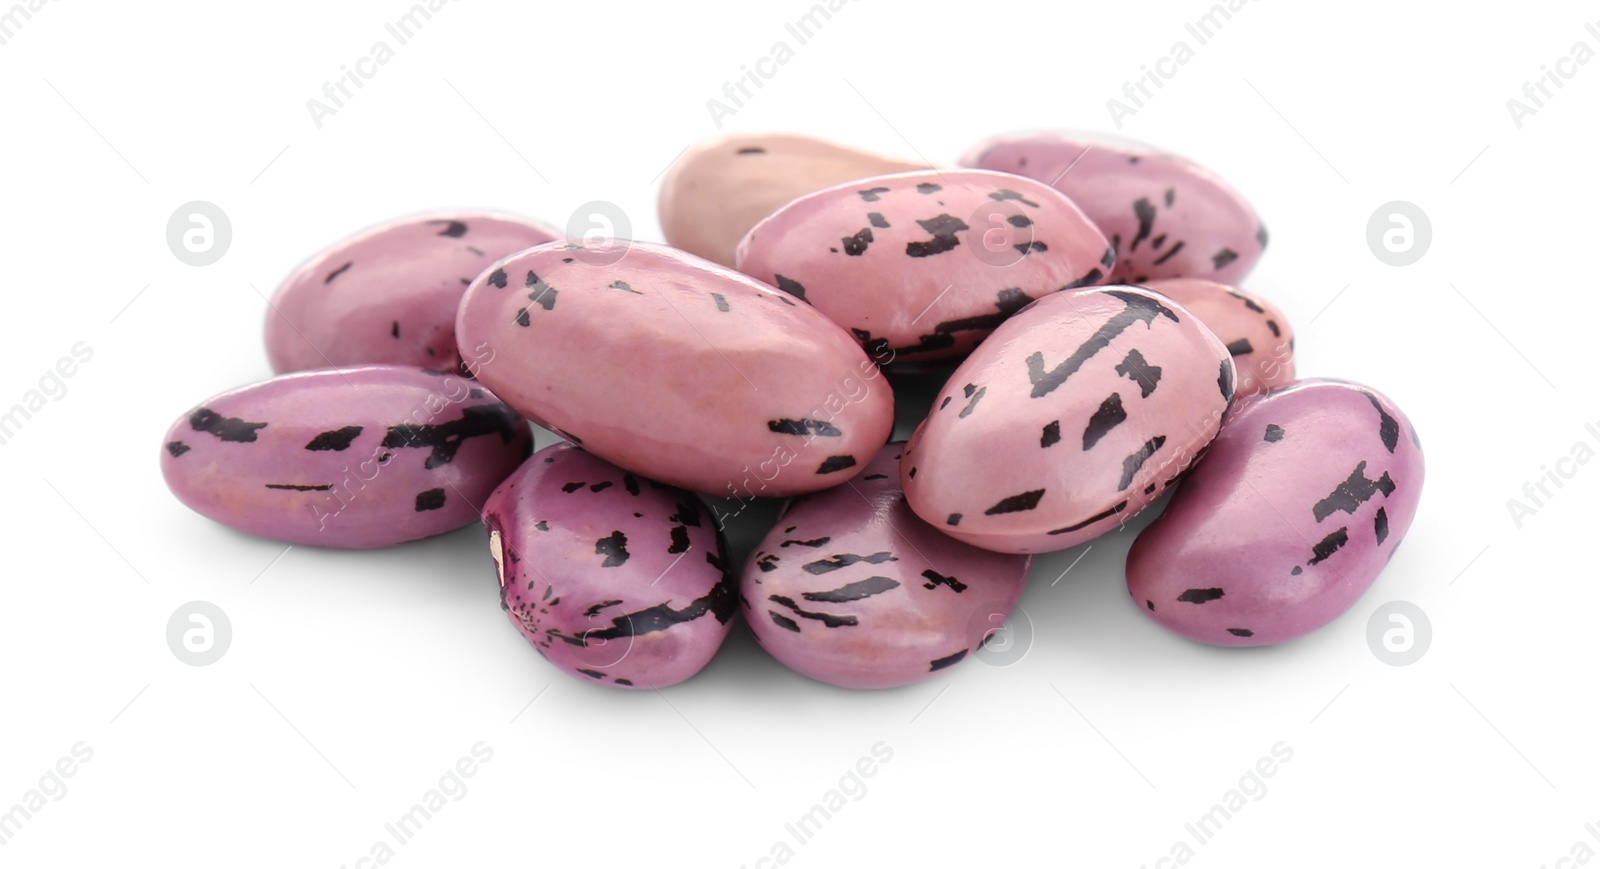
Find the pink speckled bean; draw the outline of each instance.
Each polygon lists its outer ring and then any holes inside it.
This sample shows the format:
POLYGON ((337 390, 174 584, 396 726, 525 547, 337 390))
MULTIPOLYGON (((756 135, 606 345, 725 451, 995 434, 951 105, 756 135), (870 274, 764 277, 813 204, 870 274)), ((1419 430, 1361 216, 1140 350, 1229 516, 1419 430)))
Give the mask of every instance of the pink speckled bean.
POLYGON ((371 366, 285 375, 213 397, 178 420, 167 433, 160 464, 168 486, 192 510, 238 530, 295 544, 356 549, 376 548, 439 534, 473 523, 487 494, 529 454, 532 441, 528 424, 486 390, 458 376, 403 366, 371 366))
POLYGON ((479 379, 519 411, 614 464, 673 485, 722 496, 790 495, 831 487, 852 478, 887 439, 893 423, 893 397, 887 381, 850 335, 811 307, 748 277, 668 247, 635 243, 617 263, 613 251, 566 244, 545 245, 510 257, 473 282, 459 311, 458 336, 483 361, 475 366, 479 379))
POLYGON ((468 283, 494 261, 520 250, 559 238, 554 228, 523 219, 477 213, 440 213, 400 219, 341 241, 301 266, 279 287, 268 310, 265 330, 268 358, 276 373, 362 364, 397 364, 457 372, 462 361, 455 337, 455 314, 468 283))
POLYGON ((1236 397, 1248 396, 1291 383, 1295 380, 1294 333, 1287 319, 1275 305, 1258 296, 1237 288, 1199 278, 1177 278, 1146 282, 1144 287, 1172 299, 1186 308, 1223 341, 1233 358, 1237 369, 1236 397))
POLYGON ((482 513, 500 580, 503 602, 513 624, 540 653, 568 675, 607 686, 640 689, 669 686, 695 675, 711 660, 729 633, 736 607, 736 592, 715 525, 693 494, 639 477, 572 446, 561 443, 539 451, 491 494, 482 513))
POLYGON ((1069 199, 1045 185, 1020 176, 994 172, 950 169, 877 176, 819 191, 788 204, 752 228, 738 247, 738 269, 803 299, 852 332, 876 359, 916 362, 964 356, 1008 316, 1045 294, 1104 282, 1115 258, 1105 237, 1069 199))
POLYGON ((994 551, 1022 553, 1062 550, 1100 535, 1143 510, 1192 463, 1217 432, 1234 392, 1234 364, 1219 340, 1182 306, 1141 288, 1099 287, 1047 295, 1010 319, 956 369, 906 447, 901 473, 910 506, 925 520, 958 539, 994 551))
POLYGON ((1172 277, 1201 277, 1236 285, 1253 267, 1267 244, 1267 232, 1249 202, 1217 175, 1189 160, 1134 141, 1096 134, 1041 133, 1002 136, 976 146, 961 161, 963 165, 1015 173, 1047 183, 1071 198, 1113 242, 1118 258, 1110 282, 1142 284, 1146 281, 1172 277))
POLYGON ((1314 631, 1346 612, 1374 582, 1411 526, 1420 498, 1424 476, 1424 457, 1412 423, 1388 398, 1366 387, 1340 380, 1308 380, 1240 401, 1203 461, 1177 490, 1162 516, 1143 531, 1131 547, 1127 562, 1128 589, 1140 609, 1163 626, 1186 637, 1214 645, 1250 646, 1280 643, 1314 631))
POLYGON ((945 535, 916 516, 903 500, 898 475, 902 444, 889 444, 869 463, 861 480, 850 485, 796 499, 753 555, 742 576, 741 595, 748 622, 758 642, 784 665, 820 681, 849 688, 886 688, 920 682, 961 661, 1005 623, 1024 591, 1032 557, 994 553, 973 547, 945 535))

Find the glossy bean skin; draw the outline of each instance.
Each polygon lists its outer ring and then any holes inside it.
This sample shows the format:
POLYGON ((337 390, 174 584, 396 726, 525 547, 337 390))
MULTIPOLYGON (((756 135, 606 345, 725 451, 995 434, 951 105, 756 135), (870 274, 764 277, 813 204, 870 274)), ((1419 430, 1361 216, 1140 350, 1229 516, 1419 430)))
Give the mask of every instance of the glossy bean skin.
POLYGON ((455 313, 469 282, 497 259, 523 249, 558 239, 557 230, 533 221, 492 214, 453 212, 410 217, 387 223, 337 243, 302 265, 279 286, 266 313, 265 336, 270 365, 278 373, 353 365, 398 364, 459 373, 462 360, 455 337, 455 313))
POLYGON ((1214 173, 1188 159, 1134 141, 1094 134, 1037 133, 1002 136, 976 146, 960 161, 964 165, 1019 174, 1050 184, 1073 200, 1113 242, 1118 260, 1110 278, 1112 283, 1135 283, 1171 277, 1202 277, 1235 286, 1250 272, 1266 246, 1268 235, 1256 211, 1240 193, 1214 173))
POLYGON ((1416 514, 1425 474, 1423 453, 1412 422, 1386 396, 1360 384, 1331 380, 1307 380, 1241 401, 1203 461, 1181 485, 1161 517, 1146 528, 1131 547, 1127 562, 1128 589, 1139 609, 1166 628, 1202 643, 1227 646, 1268 645, 1292 640, 1320 628, 1347 611, 1374 582, 1406 534, 1416 514))
POLYGON ((1283 312, 1270 302, 1248 291, 1200 278, 1177 278, 1146 282, 1142 286, 1182 304, 1225 343, 1237 367, 1236 397, 1248 396, 1295 382, 1294 332, 1283 312))
POLYGON ((568 444, 557 444, 539 451, 496 489, 485 504, 483 518, 500 581, 502 604, 515 628, 549 661, 576 679, 612 687, 640 689, 665 687, 692 677, 710 661, 728 635, 736 609, 736 589, 715 524, 692 493, 642 478, 568 444))
POLYGON ((860 178, 926 168, 925 164, 881 156, 812 137, 785 133, 731 133, 704 140, 689 148, 664 175, 657 205, 664 237, 672 246, 728 267, 734 266, 736 245, 751 227, 788 202, 815 191, 860 178))
POLYGON ((889 353, 894 361, 920 362, 963 357, 1009 315, 1045 294, 1104 282, 1115 258, 1105 237, 1069 199, 1045 185, 1020 176, 984 171, 946 169, 870 177, 814 193, 787 204, 755 226, 740 243, 736 259, 739 270, 802 298, 852 333, 875 358, 889 353))
POLYGON ((192 510, 232 528, 292 544, 354 549, 376 548, 436 535, 472 524, 484 499, 531 451, 531 432, 525 421, 481 386, 456 375, 403 366, 368 366, 288 374, 213 397, 181 417, 166 434, 161 456, 162 472, 171 491, 192 510))
POLYGON ((1234 366, 1226 347, 1192 314, 1171 300, 1136 287, 1113 285, 1047 295, 1006 321, 956 369, 906 447, 901 476, 909 503, 919 516, 957 539, 998 552, 1033 553, 1066 549, 1110 531, 1142 511, 1192 465, 1217 432, 1234 392, 1234 366))
POLYGON ((885 445, 856 483, 796 499, 753 555, 742 576, 741 599, 747 621, 760 645, 786 666, 819 681, 848 688, 885 688, 912 684, 932 678, 970 656, 1010 616, 1025 588, 1032 557, 989 552, 957 541, 917 517, 904 502, 899 481, 900 444, 885 445))
POLYGON ((458 334, 482 361, 475 369, 480 380, 523 414, 611 462, 653 479, 701 492, 732 497, 792 495, 838 485, 855 476, 888 437, 893 421, 893 396, 886 380, 852 337, 814 309, 748 277, 671 248, 635 242, 620 260, 581 245, 549 244, 508 258, 473 283, 459 313, 458 334))

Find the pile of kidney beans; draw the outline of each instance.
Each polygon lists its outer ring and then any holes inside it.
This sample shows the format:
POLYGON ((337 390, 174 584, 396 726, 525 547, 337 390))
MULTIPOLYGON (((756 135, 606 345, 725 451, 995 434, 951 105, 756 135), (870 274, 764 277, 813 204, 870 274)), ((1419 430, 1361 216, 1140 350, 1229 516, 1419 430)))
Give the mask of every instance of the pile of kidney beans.
POLYGON ((1296 379, 1291 326, 1272 303, 1238 288, 1268 241, 1255 211, 1225 182, 1186 159, 1139 145, 1068 134, 1009 135, 979 145, 950 169, 903 163, 802 136, 736 134, 692 146, 665 177, 658 205, 668 246, 603 239, 570 241, 538 222, 473 212, 406 218, 335 244, 289 276, 270 303, 265 343, 277 377, 207 399, 171 426, 160 458, 168 486, 191 509, 236 529, 290 543, 345 548, 380 548, 483 522, 510 621, 553 664, 579 678, 615 687, 656 688, 687 680, 711 660, 741 613, 761 646, 789 668, 830 684, 866 689, 915 683, 958 663, 988 640, 1021 599, 1033 554, 1070 548, 1117 529, 1175 488, 1162 516, 1137 535, 1125 567, 1132 604, 1161 626, 1206 644, 1240 646, 1280 643, 1314 631, 1349 609, 1391 558, 1415 516, 1425 471, 1410 420, 1377 390, 1341 380, 1296 379), (719 521, 699 497, 790 499, 745 566, 730 564, 719 521), (890 442, 896 408, 890 379, 908 371, 948 377, 907 442, 890 442), (532 453, 531 419, 567 441, 532 453))

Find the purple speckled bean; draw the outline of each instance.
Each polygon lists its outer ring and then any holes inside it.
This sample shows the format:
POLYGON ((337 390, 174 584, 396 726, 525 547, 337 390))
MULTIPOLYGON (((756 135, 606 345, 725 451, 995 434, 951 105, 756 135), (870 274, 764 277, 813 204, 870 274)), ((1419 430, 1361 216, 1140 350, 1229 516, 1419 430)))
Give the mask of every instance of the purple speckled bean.
POLYGON ((1143 510, 1194 461, 1216 433, 1234 392, 1234 364, 1222 343, 1181 305, 1144 289, 1120 285, 1049 294, 1005 322, 956 369, 906 447, 902 470, 907 499, 918 515, 950 535, 982 548, 1014 553, 1047 552, 1071 547, 1105 533, 1143 510))
POLYGON ((533 440, 527 423, 485 389, 456 375, 403 366, 368 366, 288 374, 215 396, 179 419, 167 433, 160 462, 167 484, 180 501, 205 516, 239 530, 295 544, 355 549, 382 547, 443 533, 473 523, 485 496, 528 455, 533 440))
POLYGON ((813 308, 747 276, 671 248, 635 242, 616 263, 598 247, 552 243, 517 254, 474 281, 461 306, 457 330, 463 344, 486 362, 473 366, 480 380, 523 414, 611 462, 665 483, 725 497, 784 496, 833 487, 853 478, 889 436, 893 422, 893 394, 885 378, 850 335, 813 308))
POLYGON ((995 172, 946 169, 877 176, 826 189, 791 202, 752 228, 737 248, 738 269, 807 301, 841 326, 848 328, 875 358, 890 350, 895 360, 915 362, 964 356, 1009 315, 1034 299, 1056 291, 1103 283, 1115 259, 1106 238, 1069 199, 1046 185, 1024 177, 995 172))
POLYGON ((1185 307, 1222 340, 1233 357, 1237 371, 1236 399, 1292 383, 1295 379, 1294 333, 1284 314, 1269 301, 1241 289, 1199 278, 1177 278, 1146 282, 1143 287, 1172 299, 1185 307))
POLYGON ((516 251, 557 239, 558 231, 534 221, 489 214, 443 213, 406 218, 371 229, 334 245, 294 271, 278 289, 268 310, 265 331, 268 356, 274 372, 285 372, 351 365, 396 364, 456 372, 462 361, 455 337, 455 314, 469 282, 493 262, 516 251))
POLYGON ((1116 246, 1117 260, 1109 280, 1116 283, 1138 283, 1168 277, 1202 277, 1235 285, 1251 270, 1267 244, 1267 233, 1255 211, 1239 193, 1213 173, 1187 159, 1131 140, 1094 134, 1041 133, 1003 136, 978 145, 961 160, 963 165, 1015 173, 1046 183, 1070 197, 1116 246))
POLYGON ((1127 562, 1128 589, 1141 610, 1164 626, 1189 638, 1214 645, 1249 646, 1281 643, 1314 631, 1346 612, 1376 579, 1407 532, 1416 513, 1424 477, 1423 453, 1413 425, 1389 399, 1366 387, 1342 381, 1304 380, 1285 388, 1241 400, 1205 458, 1174 495, 1163 516, 1146 528, 1131 547, 1127 562))
POLYGON ((569 444, 557 444, 539 451, 491 494, 482 513, 502 588, 502 602, 515 626, 539 652, 569 676, 609 686, 640 689, 663 687, 689 679, 709 662, 728 635, 736 608, 736 592, 715 524, 692 493, 637 476, 569 444))
POLYGON ((965 658, 1006 621, 1024 591, 1032 557, 989 552, 957 541, 919 519, 903 501, 899 479, 900 444, 889 444, 869 463, 862 478, 850 485, 796 499, 753 555, 742 577, 741 596, 747 619, 758 642, 781 663, 816 680, 848 688, 884 688, 922 682, 965 658))

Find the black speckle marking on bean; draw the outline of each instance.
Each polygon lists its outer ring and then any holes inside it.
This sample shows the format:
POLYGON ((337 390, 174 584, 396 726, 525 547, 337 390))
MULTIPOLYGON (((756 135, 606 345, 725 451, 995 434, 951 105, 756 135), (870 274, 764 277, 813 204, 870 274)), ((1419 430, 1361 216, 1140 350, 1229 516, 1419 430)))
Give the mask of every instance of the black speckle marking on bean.
POLYGON ((1118 514, 1126 509, 1128 502, 1125 500, 1105 510, 1078 523, 1046 532, 1050 535, 1055 535, 1075 532, 1110 517, 1118 514))
POLYGON ((303 484, 265 484, 265 488, 276 490, 299 491, 299 492, 314 491, 328 491, 334 488, 332 484, 311 485, 303 484))
POLYGON ((1238 254, 1230 248, 1222 248, 1212 256, 1214 269, 1219 270, 1230 264, 1238 258, 1238 254))
POLYGON ((334 280, 343 274, 352 267, 353 262, 347 262, 326 275, 324 283, 329 284, 334 280))
POLYGON ((398 321, 392 321, 391 332, 391 336, 397 340, 400 336, 400 325, 398 321))
POLYGON ((603 481, 601 482, 590 486, 590 491, 595 493, 605 490, 613 485, 613 481, 603 481))
POLYGON ((667 551, 670 555, 685 552, 690 548, 688 529, 682 525, 673 525, 670 530, 670 538, 671 542, 667 551))
POLYGON ((1265 309, 1254 300, 1247 296, 1233 289, 1228 289, 1228 294, 1239 300, 1250 310, 1257 313, 1265 313, 1265 309))
POLYGON ((780 275, 775 275, 776 286, 780 290, 802 300, 806 299, 804 286, 793 280, 780 275))
POLYGON ((811 419, 779 419, 767 421, 769 430, 775 433, 799 436, 840 437, 843 433, 830 423, 826 421, 811 419))
MULTIPOLYGON (((849 553, 838 554, 828 559, 814 561, 804 564, 802 568, 805 572, 815 575, 822 575, 858 563, 877 564, 899 560, 886 550, 866 555, 861 555, 849 553)), ((770 556, 775 560, 777 556, 770 556)))
POLYGON ((1234 367, 1230 359, 1224 359, 1220 361, 1218 382, 1219 390, 1226 401, 1231 401, 1234 395, 1235 386, 1234 379, 1234 367))
POLYGON ((1124 459, 1122 475, 1117 491, 1124 491, 1132 484, 1138 472, 1149 458, 1164 445, 1166 439, 1164 435, 1151 438, 1137 451, 1124 459))
POLYGON ((777 569, 777 563, 780 557, 775 554, 766 554, 757 558, 756 565, 762 572, 771 572, 777 569))
POLYGON ((621 566, 627 562, 630 556, 626 548, 627 537, 619 530, 606 537, 598 539, 595 545, 595 554, 605 556, 600 567, 607 568, 621 566))
POLYGON ((780 548, 786 548, 792 546, 801 546, 813 548, 818 548, 826 544, 831 541, 831 537, 826 536, 808 540, 785 540, 780 544, 780 548))
POLYGON ((937 184, 926 182, 917 184, 916 191, 921 194, 928 195, 942 190, 941 186, 937 184))
POLYGON ((1269 237, 1264 225, 1258 227, 1258 230, 1255 237, 1259 245, 1263 248, 1267 245, 1269 237))
POLYGON ((1088 451, 1106 435, 1126 420, 1127 416, 1119 393, 1115 392, 1103 400, 1088 422, 1084 430, 1082 439, 1084 451, 1088 451))
POLYGON ((510 443, 517 437, 517 426, 523 422, 507 405, 497 404, 462 407, 462 417, 449 422, 438 424, 405 424, 389 427, 380 446, 387 448, 431 448, 430 454, 423 467, 430 470, 452 462, 461 445, 469 438, 498 434, 503 443, 510 443))
POLYGON ((534 524, 535 529, 543 532, 547 532, 551 529, 547 520, 541 520, 534 524))
POLYGON ((631 473, 624 473, 623 480, 624 486, 631 496, 638 496, 641 491, 638 478, 631 473))
POLYGON ((208 408, 202 407, 191 413, 189 420, 192 429, 196 431, 211 434, 225 442, 251 443, 257 441, 257 432, 269 424, 264 422, 259 423, 249 422, 239 418, 226 418, 208 408))
POLYGON ((1380 546, 1385 542, 1389 534, 1389 525, 1387 513, 1385 508, 1381 507, 1377 510, 1374 519, 1374 527, 1376 542, 1380 546))
POLYGON ((765 154, 766 150, 760 147, 745 147, 737 150, 736 155, 742 155, 765 154))
POLYGON ((1185 246, 1185 242, 1180 241, 1153 261, 1153 265, 1162 265, 1178 254, 1185 246))
POLYGON ((188 445, 180 441, 171 441, 164 446, 171 456, 175 458, 180 456, 192 449, 188 445))
POLYGON ((1231 356, 1239 356, 1249 354, 1253 352, 1253 347, 1250 341, 1244 337, 1228 343, 1226 347, 1231 356))
POLYGON ((1138 244, 1150 235, 1157 213, 1155 208, 1148 198, 1142 197, 1133 203, 1133 210, 1139 225, 1137 233, 1129 245, 1130 253, 1137 250, 1138 244))
POLYGON ((583 488, 588 484, 586 482, 570 482, 562 486, 562 491, 569 494, 583 488))
POLYGON ((1015 201, 1033 208, 1040 208, 1038 204, 1027 199, 1021 193, 1007 189, 1000 189, 989 194, 989 198, 998 202, 1011 201, 1015 201))
POLYGON ((1192 588, 1188 589, 1178 596, 1177 601, 1195 604, 1203 604, 1224 597, 1224 589, 1215 588, 1192 588))
POLYGON ((600 602, 592 605, 584 611, 584 615, 591 618, 599 614, 604 609, 621 604, 625 601, 618 599, 613 599, 600 602))
POLYGON ((529 270, 526 277, 525 287, 533 291, 528 296, 529 300, 548 311, 553 310, 557 300, 558 292, 552 286, 545 282, 534 272, 529 270))
POLYGON ((958 418, 967 418, 974 410, 987 391, 987 387, 975 388, 973 384, 968 384, 964 389, 965 394, 970 398, 969 403, 958 413, 958 418))
POLYGON ((856 466, 856 458, 852 455, 839 455, 831 456, 824 460, 818 468, 816 474, 823 475, 833 473, 856 466))
POLYGON ((962 518, 963 514, 959 513, 951 513, 947 519, 947 525, 954 526, 958 526, 962 518))
POLYGON ((879 212, 870 212, 867 216, 869 221, 873 227, 880 228, 890 228, 890 225, 886 218, 879 212))
POLYGON ((1397 420, 1386 412, 1375 395, 1364 391, 1363 393, 1378 412, 1380 417, 1380 424, 1379 431, 1380 437, 1385 447, 1391 454, 1395 451, 1398 441, 1399 428, 1397 420))
POLYGON ((415 512, 421 512, 441 509, 446 503, 446 494, 443 488, 435 488, 418 493, 415 499, 415 512))
POLYGON ((1275 443, 1283 439, 1284 434, 1284 429, 1276 424, 1268 424, 1265 430, 1264 439, 1267 442, 1275 443))
POLYGON ((930 672, 938 671, 954 665, 959 662, 967 655, 967 649, 963 649, 948 656, 932 660, 930 663, 930 672))
POLYGON ((1111 290, 1106 293, 1123 301, 1127 306, 1108 320, 1070 356, 1052 369, 1046 371, 1042 352, 1036 351, 1025 359, 1033 386, 1031 397, 1038 398, 1049 394, 1061 385, 1087 361, 1110 344, 1112 340, 1136 322, 1142 322, 1149 326, 1157 316, 1164 316, 1178 323, 1178 316, 1154 298, 1139 293, 1111 290))
POLYGON ((971 228, 963 221, 947 213, 943 213, 933 218, 915 221, 933 237, 925 241, 912 241, 907 243, 906 254, 911 257, 921 258, 946 252, 959 246, 960 242, 954 233, 971 228))
POLYGON ((1148 398, 1155 390, 1161 378, 1162 367, 1149 365, 1138 349, 1131 349, 1125 357, 1114 369, 1118 375, 1125 376, 1140 386, 1141 398, 1148 398))
POLYGON ((1030 511, 1036 508, 1045 492, 1044 488, 1021 493, 1004 498, 986 510, 984 515, 996 515, 1009 513, 1030 511))
POLYGON ((802 609, 792 598, 780 595, 770 595, 769 600, 787 608, 802 618, 820 621, 826 628, 835 628, 847 626, 856 626, 858 622, 857 616, 847 615, 840 616, 819 612, 813 612, 802 609))
POLYGON ((797 633, 801 630, 798 624, 793 620, 773 610, 768 610, 769 615, 775 624, 782 628, 797 633))
POLYGON ((850 256, 860 256, 864 254, 873 240, 873 235, 870 228, 863 228, 852 236, 847 236, 840 239, 844 252, 850 256))
POLYGON ((880 198, 880 194, 891 192, 889 187, 876 187, 870 189, 858 191, 858 193, 865 202, 877 202, 880 198))
POLYGON ((1152 600, 1147 599, 1146 603, 1148 610, 1154 612, 1156 608, 1152 600))
POLYGON ((1387 471, 1377 480, 1369 480, 1365 473, 1367 462, 1362 460, 1344 481, 1338 484, 1332 492, 1313 506, 1313 515, 1319 524, 1335 512, 1343 512, 1353 515, 1359 507, 1380 492, 1387 498, 1397 488, 1387 471))
POLYGON ((1044 242, 1031 241, 1014 245, 1014 248, 1021 254, 1025 256, 1031 253, 1049 251, 1047 246, 1044 242))
POLYGON ((1272 333, 1274 337, 1281 337, 1281 329, 1274 319, 1267 319, 1266 324, 1272 333))
POLYGON ((628 282, 619 279, 608 285, 608 288, 638 295, 643 295, 643 293, 632 288, 628 282))
POLYGON ((701 523, 699 503, 691 497, 686 500, 681 500, 676 503, 674 514, 668 517, 669 522, 695 527, 700 527, 701 523))
POLYGON ((941 586, 946 586, 956 593, 963 593, 968 586, 955 577, 944 575, 931 568, 923 571, 921 575, 929 581, 923 584, 924 589, 934 590, 941 586))
POLYGON ((1242 628, 1228 628, 1227 631, 1231 634, 1238 637, 1249 637, 1253 636, 1253 630, 1242 628))
POLYGON ((712 292, 711 296, 719 312, 729 312, 731 309, 726 299, 722 294, 712 292))
POLYGON ((889 591, 900 586, 898 581, 882 576, 873 576, 852 582, 833 590, 816 592, 805 592, 801 595, 806 601, 828 603, 845 603, 863 599, 889 591))
POLYGON ((1329 534, 1313 546, 1313 557, 1307 562, 1308 566, 1313 566, 1327 559, 1344 546, 1348 541, 1348 527, 1342 527, 1329 534))
POLYGON ((973 330, 991 330, 1015 313, 1030 303, 1032 299, 1020 288, 1005 288, 997 293, 995 305, 996 313, 979 315, 942 322, 936 325, 934 331, 936 335, 944 335, 955 332, 973 330))
POLYGON ((492 285, 498 288, 503 289, 507 287, 508 279, 506 272, 502 269, 495 269, 490 275, 487 280, 488 284, 492 285))
POLYGON ((600 680, 605 678, 606 674, 603 672, 595 670, 583 668, 579 668, 575 671, 595 679, 600 680))
POLYGON ((342 451, 348 449, 356 437, 360 435, 363 430, 363 426, 347 426, 336 430, 322 432, 305 445, 304 449, 311 451, 342 451))
POLYGON ((1043 426, 1040 444, 1042 448, 1048 448, 1059 442, 1061 438, 1060 433, 1060 424, 1059 420, 1055 420, 1043 426))
POLYGON ((1012 226, 1016 228, 1026 228, 1032 226, 1033 222, 1029 217, 1024 214, 1014 214, 1007 217, 1007 222, 1012 226))
POLYGON ((873 474, 862 477, 862 481, 871 481, 887 479, 889 475, 881 474, 873 474))
POLYGON ((1291 569, 1291 575, 1298 576, 1302 574, 1304 569, 1297 565, 1291 569))

